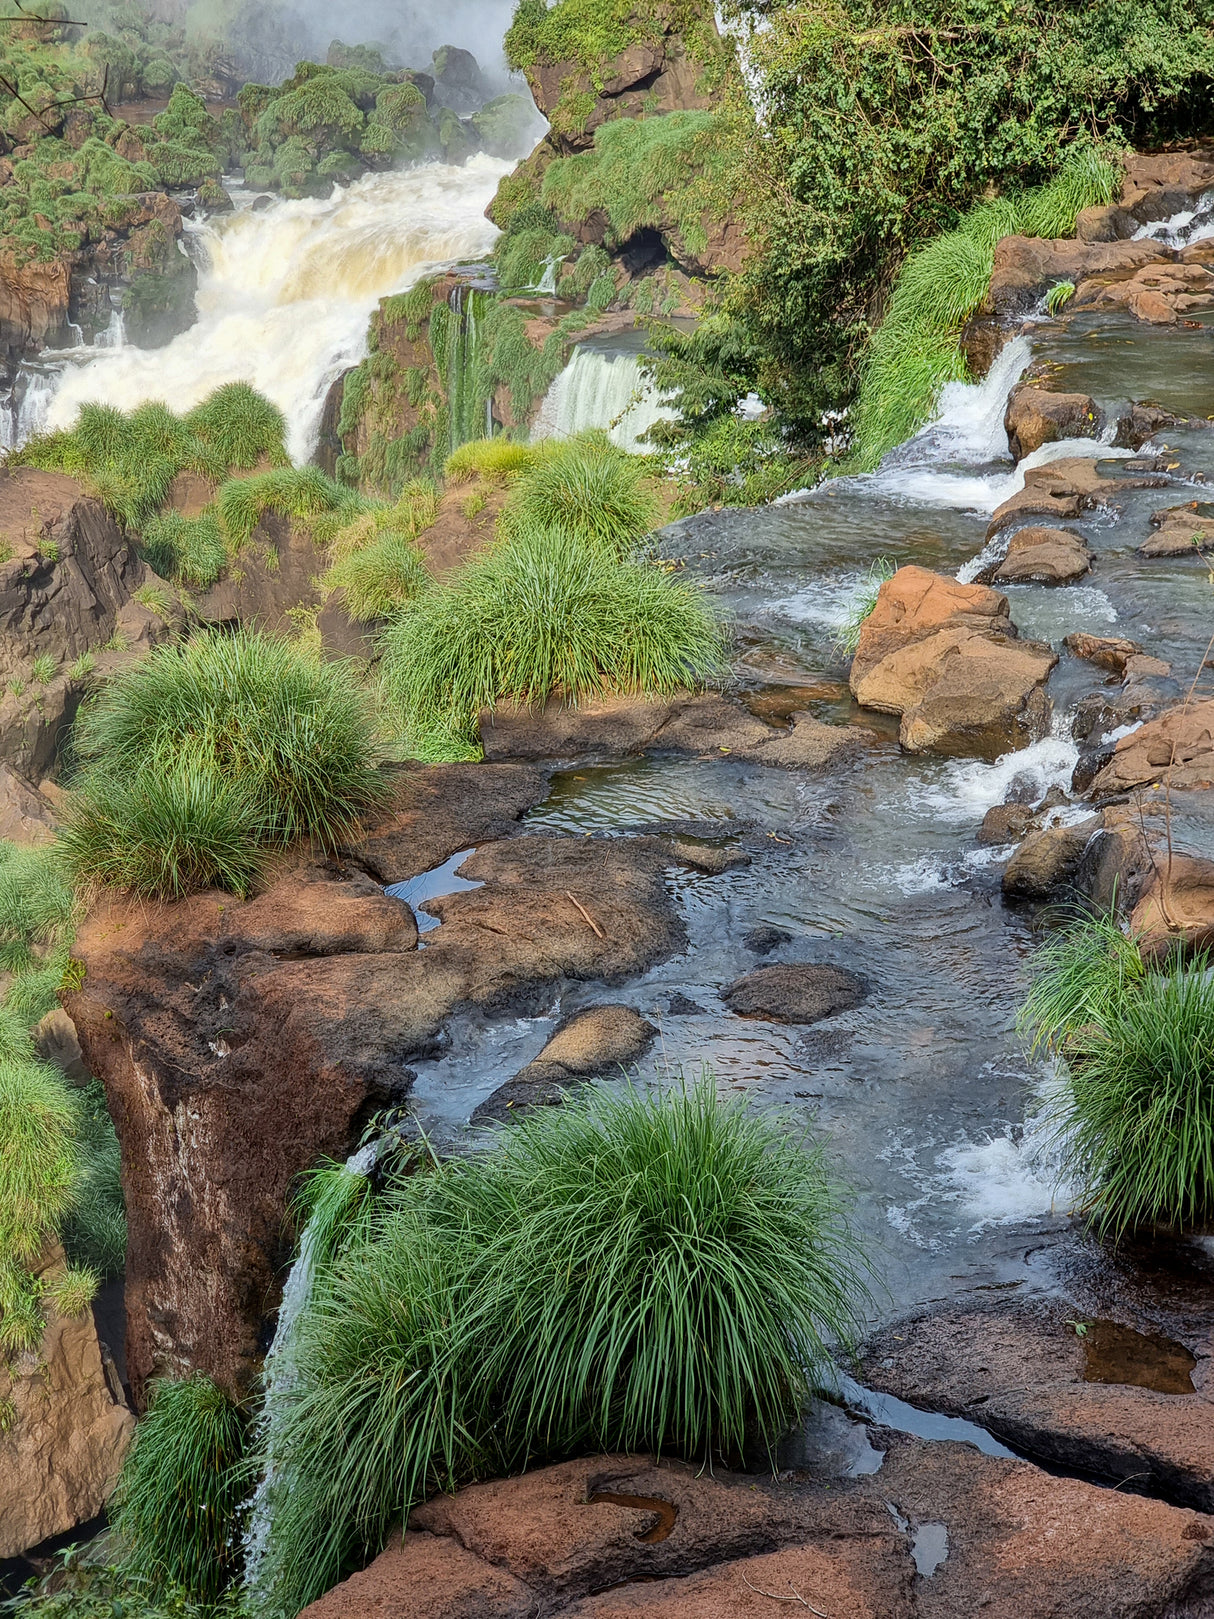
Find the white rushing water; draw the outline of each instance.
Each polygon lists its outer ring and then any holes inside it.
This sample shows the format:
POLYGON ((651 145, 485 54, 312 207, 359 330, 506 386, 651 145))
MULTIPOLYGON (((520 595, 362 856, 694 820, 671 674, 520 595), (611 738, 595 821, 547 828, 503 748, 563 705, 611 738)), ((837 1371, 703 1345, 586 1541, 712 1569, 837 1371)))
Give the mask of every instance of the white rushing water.
POLYGON ((163 399, 177 410, 189 409, 222 383, 246 380, 275 402, 288 418, 288 448, 296 461, 307 460, 314 446, 326 392, 334 379, 364 356, 369 316, 382 296, 407 289, 424 275, 451 263, 484 256, 498 233, 482 214, 508 164, 479 155, 462 167, 434 164, 364 178, 326 198, 276 202, 261 212, 246 211, 205 221, 194 235, 204 266, 200 273, 197 323, 160 350, 144 350, 127 345, 86 350, 63 371, 45 420, 52 429, 71 425, 81 404, 95 399, 127 410, 148 399, 163 399))
POLYGON ((613 442, 626 451, 644 451, 650 447, 638 442, 656 421, 672 419, 673 413, 662 401, 641 371, 640 356, 632 352, 610 352, 591 345, 580 345, 551 386, 541 406, 532 430, 532 438, 564 438, 593 427, 607 430, 613 442))
POLYGON ((1143 226, 1133 235, 1135 240, 1145 239, 1154 240, 1175 250, 1214 237, 1214 191, 1208 191, 1202 195, 1193 209, 1184 210, 1162 221, 1153 222, 1143 226))

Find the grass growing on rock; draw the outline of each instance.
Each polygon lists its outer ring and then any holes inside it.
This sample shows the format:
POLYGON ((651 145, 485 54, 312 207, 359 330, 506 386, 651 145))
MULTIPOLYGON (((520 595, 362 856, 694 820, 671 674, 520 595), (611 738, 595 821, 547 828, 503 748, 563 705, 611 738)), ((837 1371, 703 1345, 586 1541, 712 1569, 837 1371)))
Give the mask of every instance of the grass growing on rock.
POLYGON ((239 1560, 239 1512, 248 1492, 242 1464, 248 1421, 231 1397, 202 1375, 183 1380, 159 1382, 154 1388, 150 1409, 138 1427, 110 1508, 112 1523, 127 1552, 127 1569, 158 1594, 181 1588, 200 1601, 216 1601, 230 1581, 239 1560))
POLYGON ((435 730, 471 742, 478 712, 502 699, 519 704, 540 704, 557 692, 570 702, 606 693, 663 693, 719 678, 725 665, 722 632, 702 594, 650 565, 617 560, 563 529, 530 529, 498 542, 448 581, 423 595, 384 631, 383 677, 388 701, 414 742, 435 730))
POLYGON ((653 1099, 631 1090, 593 1090, 508 1125, 485 1152, 400 1179, 369 1225, 325 1271, 297 1325, 290 1383, 283 1391, 268 1547, 258 1572, 259 1612, 290 1616, 329 1587, 350 1563, 374 1554, 415 1500, 490 1468, 502 1471, 587 1448, 673 1450, 701 1459, 738 1452, 749 1436, 775 1442, 813 1388, 829 1384, 836 1347, 849 1344, 865 1295, 865 1272, 820 1152, 767 1117, 718 1100, 712 1075, 653 1099))
POLYGON ((648 468, 644 460, 615 448, 604 432, 590 432, 545 446, 531 467, 523 471, 509 494, 501 519, 501 531, 508 535, 555 527, 582 538, 598 550, 623 557, 654 527, 658 519, 658 502, 647 482, 648 468))
POLYGON ((78 720, 75 746, 84 768, 59 840, 74 878, 151 896, 176 897, 213 883, 246 893, 259 868, 262 847, 309 835, 330 849, 349 834, 359 814, 379 800, 383 788, 374 766, 373 723, 362 694, 346 670, 315 662, 294 642, 244 629, 232 634, 208 631, 181 645, 163 647, 113 680, 78 720))
POLYGON ((1206 954, 1185 959, 1177 952, 1161 965, 1145 961, 1138 941, 1122 932, 1110 916, 1074 923, 1040 953, 1022 1021, 1039 1045, 1054 1050, 1066 1063, 1059 1103, 1058 1137, 1066 1176, 1081 1186, 1082 1202, 1096 1228, 1114 1238, 1156 1224, 1181 1229, 1205 1226, 1214 1215, 1214 983, 1206 954))

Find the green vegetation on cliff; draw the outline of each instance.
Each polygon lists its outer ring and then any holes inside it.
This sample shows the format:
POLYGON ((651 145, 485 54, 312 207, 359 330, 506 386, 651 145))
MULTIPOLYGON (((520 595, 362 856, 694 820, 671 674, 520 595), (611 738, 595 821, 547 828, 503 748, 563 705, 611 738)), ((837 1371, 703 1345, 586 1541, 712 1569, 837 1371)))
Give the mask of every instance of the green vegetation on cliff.
POLYGON ((1056 1053, 1066 1064, 1052 1102, 1064 1178, 1076 1184, 1082 1207, 1099 1230, 1117 1239, 1142 1228, 1205 1229, 1214 1215, 1214 989, 1208 956, 1199 952, 1186 960, 1178 949, 1164 963, 1145 960, 1137 940, 1123 933, 1112 916, 1074 923, 1035 956, 1033 984, 1021 1018, 1036 1043, 1056 1053))
POLYGON ((849 1345, 865 1295, 865 1272, 820 1150, 767 1116, 718 1100, 712 1074, 652 1099, 628 1088, 588 1091, 512 1123, 482 1152, 400 1178, 314 1272, 313 1292, 290 1342, 291 1379, 275 1393, 269 1536, 254 1595, 265 1619, 291 1615, 375 1553, 418 1499, 471 1478, 588 1450, 674 1451, 703 1462, 740 1453, 748 1436, 773 1444, 813 1388, 830 1383, 834 1352, 849 1345))

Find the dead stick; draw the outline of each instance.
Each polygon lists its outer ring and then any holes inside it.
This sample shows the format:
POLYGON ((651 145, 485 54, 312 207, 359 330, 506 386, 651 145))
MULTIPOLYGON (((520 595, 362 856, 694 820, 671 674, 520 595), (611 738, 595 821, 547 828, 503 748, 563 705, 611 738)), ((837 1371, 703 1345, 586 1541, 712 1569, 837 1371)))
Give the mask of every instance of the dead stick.
POLYGON ((757 1594, 775 1601, 799 1603, 820 1619, 828 1619, 827 1615, 814 1607, 798 1592, 792 1587, 793 1594, 786 1596, 770 1592, 754 1586, 743 1572, 743 1580, 747 1587, 757 1594))
POLYGON ((598 938, 605 939, 605 935, 586 910, 570 892, 566 891, 567 896, 575 906, 585 921, 592 929, 598 938))

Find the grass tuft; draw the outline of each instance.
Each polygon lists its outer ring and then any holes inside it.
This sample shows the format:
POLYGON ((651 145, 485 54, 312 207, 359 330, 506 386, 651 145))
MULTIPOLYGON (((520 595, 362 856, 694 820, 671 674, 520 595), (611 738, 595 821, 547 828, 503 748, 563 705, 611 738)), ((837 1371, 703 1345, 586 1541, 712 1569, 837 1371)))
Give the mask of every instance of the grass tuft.
POLYGON ((501 531, 509 536, 533 529, 560 528, 583 539, 597 548, 617 556, 626 556, 657 523, 658 503, 646 481, 647 468, 643 459, 626 453, 613 446, 604 432, 589 432, 550 445, 512 489, 502 514, 501 531))
POLYGON ((813 1388, 830 1385, 835 1350, 852 1342, 867 1276, 821 1154, 768 1117, 717 1100, 714 1077, 707 1072, 699 1083, 652 1099, 630 1089, 589 1091, 506 1126, 485 1152, 401 1180, 332 1264, 297 1323, 290 1385, 282 1391, 269 1540, 254 1592, 265 1615, 293 1614, 382 1544, 390 1528, 424 1493, 457 1485, 480 1470, 504 1470, 588 1448, 674 1450, 695 1458, 738 1453, 749 1436, 775 1441, 813 1388))
POLYGON ((119 1540, 128 1548, 127 1569, 158 1592, 180 1587, 198 1601, 216 1601, 232 1578, 239 1554, 239 1511, 246 1492, 242 1460, 247 1432, 247 1418, 229 1396, 206 1377, 196 1376, 180 1381, 162 1381, 154 1386, 150 1409, 138 1427, 109 1509, 119 1540))
POLYGON ((347 523, 367 506, 367 502, 353 490, 328 478, 319 468, 286 466, 250 477, 231 480, 220 489, 217 499, 219 518, 230 546, 236 551, 247 544, 262 516, 269 512, 303 521, 329 515, 342 517, 347 523))
POLYGON ((344 590, 346 609, 351 619, 361 624, 388 618, 427 588, 431 580, 415 542, 407 535, 391 529, 380 529, 370 543, 334 562, 325 575, 323 583, 328 590, 344 590))
POLYGON ((455 450, 445 463, 444 476, 450 482, 468 482, 478 478, 496 484, 508 482, 533 468, 539 459, 540 452, 537 446, 518 442, 501 437, 467 442, 455 450))
POLYGON ((855 653, 864 623, 874 610, 882 584, 894 576, 897 566, 888 558, 883 556, 877 558, 869 567, 859 584, 850 604, 847 615, 835 636, 835 646, 841 654, 850 657, 855 653))
POLYGON ((249 471, 264 457, 276 466, 289 464, 285 449, 286 422, 282 412, 247 383, 237 382, 220 386, 184 417, 186 427, 212 448, 225 468, 234 471, 249 471))
POLYGON ((718 678, 725 669, 722 633, 701 593, 648 565, 617 561, 565 531, 528 531, 498 542, 448 582, 424 594, 385 630, 383 670, 387 697, 411 734, 432 735, 435 728, 471 743, 478 712, 502 699, 538 705, 557 692, 570 702, 605 693, 669 692, 718 678))
POLYGON ((206 589, 216 581, 228 563, 228 550, 217 514, 210 507, 192 519, 174 511, 168 511, 147 521, 143 527, 141 549, 143 557, 158 575, 180 585, 197 589, 206 589))
POLYGON ((72 1206, 62 1229, 65 1251, 74 1264, 89 1267, 105 1280, 123 1275, 127 1241, 125 1204, 121 1184, 121 1157, 118 1139, 107 1108, 103 1085, 94 1079, 77 1094, 78 1175, 73 1190, 72 1206))

